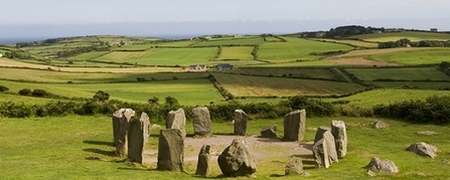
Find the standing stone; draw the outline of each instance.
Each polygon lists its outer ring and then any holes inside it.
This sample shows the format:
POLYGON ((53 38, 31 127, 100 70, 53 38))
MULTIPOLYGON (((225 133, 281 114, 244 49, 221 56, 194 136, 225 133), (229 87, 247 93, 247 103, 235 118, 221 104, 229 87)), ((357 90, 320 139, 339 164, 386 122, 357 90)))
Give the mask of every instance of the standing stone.
POLYGON ((166 128, 169 129, 177 129, 181 131, 182 137, 186 137, 186 131, 185 127, 186 125, 186 119, 184 109, 180 108, 178 110, 174 111, 173 110, 168 113, 166 120, 166 128))
POLYGON ((146 133, 148 130, 148 124, 145 123, 145 117, 143 118, 138 119, 134 117, 132 117, 129 123, 128 134, 128 159, 126 159, 130 162, 134 162, 141 163, 143 162, 143 154, 145 143, 145 139, 146 133))
POLYGON ((303 167, 302 159, 297 157, 292 157, 287 163, 286 165, 285 172, 286 175, 293 174, 304 174, 303 167))
POLYGON ((197 136, 210 136, 211 134, 211 122, 210 113, 207 107, 199 107, 192 109, 193 117, 194 135, 197 136))
POLYGON ((126 155, 128 150, 127 140, 128 122, 129 122, 131 118, 135 116, 135 112, 131 109, 127 108, 122 108, 118 110, 113 114, 112 122, 113 126, 113 130, 114 144, 116 146, 115 155, 119 157, 122 157, 126 155))
POLYGON ((422 142, 417 142, 419 143, 415 143, 409 146, 406 150, 413 152, 418 155, 432 157, 430 158, 435 158, 438 150, 435 146, 422 142))
POLYGON ((299 141, 303 140, 305 132, 306 122, 306 112, 303 108, 303 110, 298 110, 291 112, 284 117, 284 139, 290 141, 299 141))
POLYGON ((334 120, 333 120, 331 124, 331 132, 335 139, 335 143, 338 158, 341 158, 345 157, 347 150, 347 142, 346 126, 344 121, 334 120))
POLYGON ((335 139, 333 135, 331 133, 331 129, 327 127, 319 127, 315 135, 315 142, 319 141, 320 139, 324 139, 323 143, 325 143, 327 148, 326 149, 330 163, 337 163, 338 161, 338 156, 336 150, 335 139))
POLYGON ((160 132, 158 150, 158 157, 157 168, 158 170, 179 171, 183 171, 184 153, 184 137, 179 129, 168 129, 162 130, 160 132))
POLYGON ((197 168, 195 174, 196 175, 197 175, 205 177, 210 175, 211 168, 210 165, 210 145, 203 145, 198 155, 198 159, 197 168))
POLYGON ((366 167, 369 170, 375 172, 393 173, 397 173, 398 171, 398 169, 394 162, 391 161, 386 159, 380 159, 376 157, 373 157, 370 162, 366 167))
POLYGON ((323 142, 325 141, 325 139, 321 139, 317 141, 315 141, 315 142, 312 149, 316 168, 329 168, 330 164, 327 149, 327 143, 323 142))
POLYGON ((231 145, 226 148, 218 157, 218 163, 220 168, 222 172, 225 177, 233 177, 250 175, 256 172, 257 165, 256 160, 253 155, 253 151, 250 145, 243 139, 234 139, 231 145))
POLYGON ((235 117, 234 126, 234 134, 236 135, 245 136, 246 134, 247 126, 248 116, 243 110, 239 109, 237 110, 235 110, 234 117, 235 117))
POLYGON ((151 124, 150 123, 149 116, 144 112, 142 112, 140 119, 141 122, 143 122, 144 139, 144 143, 148 143, 148 142, 150 135, 151 124))
POLYGON ((277 126, 275 125, 270 125, 272 126, 268 126, 264 128, 260 131, 261 135, 261 137, 268 138, 277 138, 277 134, 276 132, 277 126))

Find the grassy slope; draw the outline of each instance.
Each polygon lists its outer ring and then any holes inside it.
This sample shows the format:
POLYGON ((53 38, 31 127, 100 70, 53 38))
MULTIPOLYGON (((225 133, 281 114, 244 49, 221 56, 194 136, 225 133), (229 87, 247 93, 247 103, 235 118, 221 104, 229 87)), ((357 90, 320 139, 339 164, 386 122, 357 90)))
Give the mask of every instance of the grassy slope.
POLYGON ((395 41, 403 38, 407 38, 411 40, 411 41, 430 40, 449 40, 450 38, 450 34, 444 33, 424 32, 407 31, 404 31, 400 32, 383 33, 379 34, 368 34, 351 36, 350 38, 356 38, 366 40, 364 41, 380 42, 395 41))
POLYGON ((306 68, 284 67, 250 67, 246 68, 245 67, 241 68, 235 69, 231 72, 238 74, 260 75, 265 76, 271 74, 274 76, 279 76, 279 77, 292 75, 289 77, 305 77, 314 78, 333 79, 333 75, 335 75, 327 68, 306 68))
POLYGON ((365 81, 369 81, 379 79, 405 80, 450 80, 450 77, 433 67, 419 67, 415 68, 366 68, 362 69, 354 68, 347 68, 346 70, 351 73, 355 75, 361 80, 365 81))
POLYGON ((333 43, 321 42, 309 40, 302 39, 298 38, 284 37, 288 42, 268 42, 261 44, 258 53, 258 58, 263 60, 267 60, 277 62, 289 61, 302 60, 317 60, 321 58, 321 56, 313 56, 309 53, 316 52, 321 52, 341 50, 349 50, 353 48, 353 47, 346 45, 333 43))
MULTIPOLYGON (((146 179, 150 177, 154 179, 197 179, 192 176, 195 172, 196 162, 185 162, 185 173, 155 171, 156 164, 128 165, 122 161, 124 159, 113 157, 111 117, 66 116, 68 117, 36 118, 21 119, 9 118, 0 118, 0 142, 0 170, 1 168, 0 179, 127 179, 131 177, 135 179, 146 179), (102 160, 87 160, 88 157, 97 157, 102 160)), ((349 142, 347 156, 327 169, 305 169, 310 175, 311 179, 368 179, 363 167, 368 164, 371 158, 375 156, 389 159, 395 162, 401 172, 394 174, 377 173, 377 178, 386 179, 412 179, 425 178, 417 174, 425 174, 428 178, 445 179, 450 177, 447 172, 448 166, 441 163, 441 159, 449 159, 450 155, 447 151, 450 147, 448 143, 450 127, 446 126, 422 125, 417 125, 385 119, 382 120, 390 125, 390 129, 378 130, 371 128, 370 124, 377 120, 368 118, 340 118, 346 122, 349 142), (421 157, 405 150, 410 144, 422 141, 437 146, 440 151, 436 159, 421 157), (417 131, 431 130, 437 132, 435 136, 416 135, 417 131)), ((285 154, 280 157, 276 156, 278 149, 267 149, 265 153, 273 155, 258 160, 258 168, 255 174, 256 179, 298 179, 298 176, 283 176, 285 165, 291 154, 285 154)), ((259 120, 249 121, 248 128, 248 134, 258 135, 261 128, 267 124, 275 124, 279 127, 282 127, 282 120, 259 120)), ((307 128, 314 128, 320 126, 328 126, 332 118, 307 118, 307 128)), ((224 134, 232 132, 232 128, 226 123, 213 123, 213 133, 224 134)), ((146 149, 156 151, 158 131, 154 130, 146 149)), ((221 174, 217 162, 211 161, 211 179, 221 174)), ((315 131, 306 131, 305 140, 313 140, 315 131)), ((279 128, 278 136, 282 137, 284 128, 279 128)), ((192 134, 192 126, 187 125, 188 134, 192 134)))
POLYGON ((252 60, 253 58, 253 56, 251 54, 253 47, 243 46, 245 47, 222 47, 222 51, 218 59, 219 60, 232 60, 230 59, 237 60, 252 60))
POLYGON ((229 38, 222 40, 212 40, 200 42, 192 45, 194 47, 213 46, 223 46, 238 45, 242 46, 245 45, 249 46, 252 45, 256 45, 261 43, 264 42, 262 38, 256 37, 245 37, 243 38, 235 38, 229 39, 229 38))
POLYGON ((411 65, 428 64, 438 64, 442 62, 443 61, 450 61, 449 56, 450 56, 450 52, 448 48, 437 48, 433 49, 418 50, 410 51, 403 51, 388 53, 380 54, 376 54, 364 56, 362 56, 368 59, 379 60, 398 63, 401 64, 411 65))

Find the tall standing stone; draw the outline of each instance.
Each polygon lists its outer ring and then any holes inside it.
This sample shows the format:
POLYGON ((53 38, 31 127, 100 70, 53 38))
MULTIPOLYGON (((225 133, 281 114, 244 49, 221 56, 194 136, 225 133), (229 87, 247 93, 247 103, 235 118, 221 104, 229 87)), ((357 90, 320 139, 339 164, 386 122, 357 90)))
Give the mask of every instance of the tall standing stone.
POLYGON ((226 148, 218 157, 218 163, 220 168, 222 172, 225 177, 230 177, 245 176, 250 175, 256 172, 257 165, 255 157, 253 155, 253 150, 249 144, 243 139, 234 139, 231 145, 226 148))
POLYGON ((139 120, 133 116, 129 122, 128 135, 128 161, 133 162, 142 163, 143 161, 143 153, 145 145, 145 140, 149 138, 147 137, 146 139, 146 137, 148 133, 148 123, 145 121, 149 119, 148 118, 144 112, 139 120))
POLYGON ((202 176, 205 177, 210 175, 211 168, 210 166, 210 162, 211 156, 209 150, 210 152, 210 145, 203 145, 198 155, 198 159, 197 168, 195 174, 196 175, 202 176))
POLYGON ((184 153, 184 137, 179 129, 166 129, 160 131, 158 150, 158 157, 157 168, 158 170, 179 171, 183 171, 184 153))
POLYGON ((197 136, 210 136, 211 134, 211 122, 210 113, 207 107, 199 107, 192 109, 193 117, 194 135, 197 136))
POLYGON ((345 157, 347 150, 347 139, 346 126, 344 121, 334 120, 333 120, 331 124, 331 132, 335 139, 335 143, 338 158, 342 158, 345 157))
POLYGON ((147 143, 149 139, 150 135, 151 124, 150 123, 149 116, 144 112, 142 112, 140 119, 141 122, 143 122, 144 139, 144 143, 147 143))
POLYGON ((299 141, 303 140, 305 132, 306 126, 306 112, 303 108, 303 110, 299 110, 293 111, 288 114, 284 117, 284 139, 290 141, 299 141))
POLYGON ((168 113, 166 120, 166 128, 169 129, 177 129, 181 131, 182 137, 186 137, 186 128, 185 130, 186 123, 186 119, 184 109, 180 108, 179 109, 175 111, 173 110, 168 113))
POLYGON ((327 144, 324 139, 320 139, 320 140, 314 142, 312 149, 316 168, 329 168, 330 164, 328 154, 327 147, 328 149, 327 144))
POLYGON ((131 118, 135 116, 135 112, 131 109, 127 108, 122 108, 118 110, 113 114, 112 123, 113 127, 114 145, 116 146, 115 155, 119 157, 122 157, 126 155, 128 150, 127 140, 128 122, 129 122, 131 118))
POLYGON ((245 136, 246 134, 247 127, 248 115, 241 109, 237 109, 239 110, 235 110, 234 115, 235 120, 234 125, 234 134, 236 135, 245 136))
POLYGON ((338 158, 336 150, 335 139, 331 132, 331 129, 327 127, 319 127, 315 135, 315 142, 316 142, 322 139, 324 140, 323 143, 326 144, 326 149, 330 163, 333 163, 338 162, 338 158))

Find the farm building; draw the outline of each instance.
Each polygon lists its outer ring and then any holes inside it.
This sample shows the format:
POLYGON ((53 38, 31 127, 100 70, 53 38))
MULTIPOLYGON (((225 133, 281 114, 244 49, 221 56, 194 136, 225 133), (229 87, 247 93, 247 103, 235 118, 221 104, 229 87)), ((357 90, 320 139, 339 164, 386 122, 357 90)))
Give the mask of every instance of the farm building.
POLYGON ((203 72, 207 71, 207 66, 203 64, 194 64, 196 65, 191 65, 187 67, 183 67, 183 69, 182 67, 183 71, 188 72, 203 72))
POLYGON ((232 70, 233 69, 233 65, 229 64, 218 64, 215 66, 217 70, 232 70))
POLYGON ((431 28, 430 31, 433 32, 438 32, 438 29, 436 28, 431 28))

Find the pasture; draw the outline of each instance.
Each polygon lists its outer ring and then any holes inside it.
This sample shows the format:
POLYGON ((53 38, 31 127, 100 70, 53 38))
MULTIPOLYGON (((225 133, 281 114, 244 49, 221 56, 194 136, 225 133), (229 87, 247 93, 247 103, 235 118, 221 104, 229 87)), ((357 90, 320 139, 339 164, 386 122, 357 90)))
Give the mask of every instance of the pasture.
POLYGON ((253 60, 253 56, 251 54, 252 50, 253 52, 254 47, 248 46, 239 46, 237 47, 220 47, 222 48, 220 56, 216 59, 219 60, 253 60))
POLYGON ((434 67, 396 67, 392 68, 346 68, 346 71, 355 75, 359 79, 364 81, 383 80, 409 80, 407 81, 416 80, 450 80, 450 77, 438 70, 434 67))
POLYGON ((328 42, 332 42, 336 43, 345 44, 362 48, 378 48, 378 43, 373 42, 369 42, 357 40, 345 40, 327 39, 313 39, 315 40, 328 42))
POLYGON ((298 38, 286 37, 282 37, 288 42, 269 42, 261 44, 259 48, 258 54, 258 58, 262 60, 267 60, 273 62, 278 62, 295 61, 300 60, 304 61, 319 60, 325 56, 315 56, 310 54, 314 52, 317 53, 331 51, 336 51, 341 50, 345 51, 353 49, 353 47, 346 45, 341 44, 308 40, 298 38))
POLYGON ((400 64, 410 65, 431 64, 438 64, 444 61, 450 61, 450 51, 446 48, 435 48, 431 49, 415 50, 410 51, 406 50, 407 51, 401 51, 388 53, 368 55, 362 57, 373 60, 382 61, 392 62, 400 64))
POLYGON ((218 46, 251 46, 260 44, 264 42, 262 38, 256 37, 251 37, 235 38, 229 39, 229 38, 221 40, 212 40, 204 41, 190 45, 193 47, 199 47, 218 46))
MULTIPOLYGON (((64 117, 36 118, 19 119, 15 118, 0 118, 0 141, 4 143, 0 144, 0 170, 0 179, 145 179, 149 177, 153 179, 199 179, 194 176, 197 159, 185 159, 184 168, 185 172, 181 173, 161 171, 156 171, 156 163, 150 163, 141 165, 124 162, 123 158, 113 157, 111 118, 106 116, 77 116, 71 115, 64 117)), ((389 129, 378 130, 371 127, 372 123, 380 119, 368 118, 355 118, 341 117, 347 126, 348 142, 348 151, 346 157, 327 169, 318 169, 305 167, 305 171, 309 173, 311 179, 364 179, 368 178, 363 167, 367 165, 372 157, 386 158, 395 162, 399 169, 399 173, 393 174, 377 173, 377 178, 386 179, 418 179, 422 178, 445 179, 450 177, 447 172, 448 165, 442 163, 442 159, 450 159, 448 139, 450 127, 446 126, 424 125, 417 125, 389 119, 381 119, 390 125, 389 129), (421 141, 426 142, 436 146, 440 151, 435 159, 421 157, 405 150, 410 144, 421 141), (435 135, 421 135, 416 132, 428 130, 435 131, 435 135)), ((255 151, 264 154, 264 158, 257 158, 258 164, 254 179, 298 179, 298 176, 284 176, 285 165, 289 158, 295 155, 295 150, 286 150, 281 145, 275 148, 265 148, 260 144, 269 143, 263 139, 251 145, 255 151)), ((281 118, 273 120, 254 120, 248 122, 248 135, 259 135, 260 129, 266 125, 274 124, 279 127, 283 127, 281 118)), ((152 129, 150 139, 146 146, 145 158, 155 158, 158 144, 158 129, 152 129)), ((332 118, 307 118, 306 129, 316 128, 320 126, 329 126, 332 118)), ((212 122, 213 134, 228 134, 232 132, 232 127, 227 123, 212 122)), ((211 175, 205 179, 222 179, 221 174, 217 161, 211 161, 211 175)), ((199 149, 192 147, 185 147, 185 156, 197 155, 199 149)), ((315 131, 309 130, 305 133, 305 142, 314 139, 315 131)), ((223 150, 222 146, 211 144, 211 148, 219 153, 223 150)), ((188 124, 186 133, 193 134, 193 128, 188 124)), ((279 128, 277 135, 281 138, 283 134, 283 128, 279 128)), ((152 124, 157 123, 163 126, 160 122, 151 121, 152 124)))
POLYGON ((363 41, 379 42, 396 41, 400 39, 406 38, 411 40, 411 41, 432 40, 450 40, 450 34, 446 33, 427 32, 411 31, 402 31, 400 32, 390 32, 382 33, 366 34, 350 36, 350 38, 355 38, 365 40, 363 41))
POLYGON ((241 67, 243 68, 238 68, 231 71, 235 74, 244 74, 248 75, 267 76, 285 77, 300 78, 311 78, 330 79, 330 80, 334 79, 335 74, 328 68, 309 68, 289 67, 241 67))

